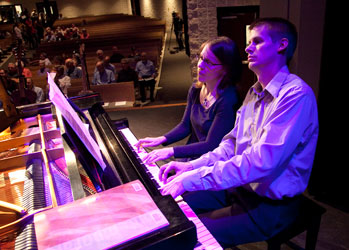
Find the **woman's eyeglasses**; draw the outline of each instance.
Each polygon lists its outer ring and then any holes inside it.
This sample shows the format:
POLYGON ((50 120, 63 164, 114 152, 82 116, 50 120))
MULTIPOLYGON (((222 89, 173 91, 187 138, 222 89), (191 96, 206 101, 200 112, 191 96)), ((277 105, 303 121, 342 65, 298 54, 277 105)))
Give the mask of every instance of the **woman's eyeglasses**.
POLYGON ((210 67, 221 65, 224 65, 222 64, 217 64, 213 63, 209 60, 208 59, 204 59, 200 54, 196 54, 195 58, 199 63, 199 61, 203 61, 205 64, 206 65, 210 67))

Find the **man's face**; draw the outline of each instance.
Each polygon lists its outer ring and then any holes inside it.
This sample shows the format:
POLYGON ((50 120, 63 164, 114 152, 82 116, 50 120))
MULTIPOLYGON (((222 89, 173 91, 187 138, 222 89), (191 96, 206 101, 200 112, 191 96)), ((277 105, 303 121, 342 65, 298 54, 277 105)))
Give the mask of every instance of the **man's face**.
POLYGON ((104 72, 104 68, 103 63, 98 63, 96 66, 97 70, 101 73, 104 72))
POLYGON ((5 71, 2 69, 0 71, 0 76, 5 77, 6 75, 5 71))
POLYGON ((10 63, 8 66, 8 70, 10 73, 14 73, 18 71, 17 70, 14 64, 10 63))
POLYGON ((121 61, 122 70, 123 69, 125 70, 129 68, 129 66, 128 62, 121 61))
POLYGON ((278 42, 273 42, 271 36, 269 35, 267 27, 263 25, 264 26, 258 26, 254 28, 250 32, 249 37, 249 41, 248 45, 245 50, 248 55, 248 66, 251 70, 255 72, 260 70, 269 65, 275 61, 278 54, 278 42))
POLYGON ((31 79, 29 78, 27 78, 27 85, 28 89, 32 89, 33 88, 33 84, 31 79))

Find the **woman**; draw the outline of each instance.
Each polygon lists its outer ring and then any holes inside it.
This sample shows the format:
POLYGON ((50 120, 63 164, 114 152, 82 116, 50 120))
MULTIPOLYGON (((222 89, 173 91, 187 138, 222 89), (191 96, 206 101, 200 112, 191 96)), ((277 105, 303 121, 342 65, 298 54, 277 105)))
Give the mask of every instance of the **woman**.
POLYGON ((66 97, 68 97, 68 89, 71 85, 71 78, 68 76, 64 75, 64 66, 60 65, 56 65, 51 72, 56 73, 55 78, 54 76, 54 81, 66 97))
POLYGON ((241 73, 241 62, 238 49, 235 43, 227 37, 220 37, 210 40, 202 44, 198 58, 198 83, 192 86, 189 91, 187 101, 187 106, 181 122, 173 129, 163 136, 140 139, 135 147, 154 147, 161 144, 165 146, 178 141, 190 135, 189 139, 186 145, 153 150, 142 160, 146 163, 154 162, 172 157, 179 158, 193 159, 198 157, 205 153, 214 149, 218 146, 224 135, 228 133, 234 126, 236 109, 238 102, 238 96, 234 85, 239 80, 241 73))

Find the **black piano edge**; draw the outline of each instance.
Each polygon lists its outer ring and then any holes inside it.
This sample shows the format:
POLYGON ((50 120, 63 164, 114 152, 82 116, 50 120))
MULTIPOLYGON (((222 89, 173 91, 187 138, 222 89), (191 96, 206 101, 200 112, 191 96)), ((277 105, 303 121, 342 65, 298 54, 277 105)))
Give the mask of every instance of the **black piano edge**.
POLYGON ((121 245, 112 248, 110 249, 127 250, 141 249, 152 250, 164 249, 169 250, 179 250, 194 249, 197 242, 197 235, 196 228, 195 224, 188 219, 183 212, 179 207, 175 200, 170 196, 157 196, 152 198, 158 207, 168 220, 170 225, 140 237, 127 242, 121 245))
MULTIPOLYGON (((156 204, 168 221, 169 225, 132 240, 111 248, 112 249, 145 249, 149 250, 162 249, 193 249, 197 242, 196 225, 188 219, 175 201, 171 196, 161 196, 160 192, 155 187, 149 187, 150 180, 140 178, 142 182, 147 189, 156 204)), ((104 110, 102 106, 103 102, 98 94, 91 94, 69 99, 80 109, 89 109, 90 113, 94 113, 94 116, 104 123, 104 127, 99 127, 99 130, 108 127, 108 133, 104 136, 109 136, 117 134, 118 138, 117 142, 121 148, 127 152, 122 156, 128 155, 132 157, 127 156, 128 160, 132 161, 136 160, 127 145, 117 128, 123 126, 128 128, 128 122, 126 118, 116 121, 111 121, 108 115, 104 110)), ((18 107, 18 115, 16 119, 32 116, 52 113, 51 102, 34 104, 18 107)), ((135 174, 128 181, 124 181, 124 183, 134 180, 135 174)), ((114 152, 113 156, 120 155, 121 152, 114 152)), ((90 177, 96 173, 87 172, 90 177)), ((0 109, 0 115, 5 114, 0 109)), ((144 174, 142 171, 136 174, 144 174)), ((114 185, 108 185, 107 189, 114 185)), ((113 171, 108 171, 109 175, 113 171)), ((63 135, 63 137, 68 138, 63 135)))

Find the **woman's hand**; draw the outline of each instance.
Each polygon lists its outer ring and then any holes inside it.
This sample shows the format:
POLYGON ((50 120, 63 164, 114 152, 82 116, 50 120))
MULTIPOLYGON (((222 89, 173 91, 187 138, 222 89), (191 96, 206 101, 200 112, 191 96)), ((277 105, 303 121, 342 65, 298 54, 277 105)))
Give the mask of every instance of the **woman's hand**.
POLYGON ((167 159, 173 156, 174 154, 174 152, 173 147, 169 147, 171 148, 166 148, 153 150, 153 151, 149 153, 142 159, 144 163, 152 163, 161 160, 167 159))
POLYGON ((138 140, 138 141, 135 145, 137 148, 138 149, 141 147, 155 147, 163 143, 167 140, 165 136, 162 136, 158 137, 148 137, 138 140))

